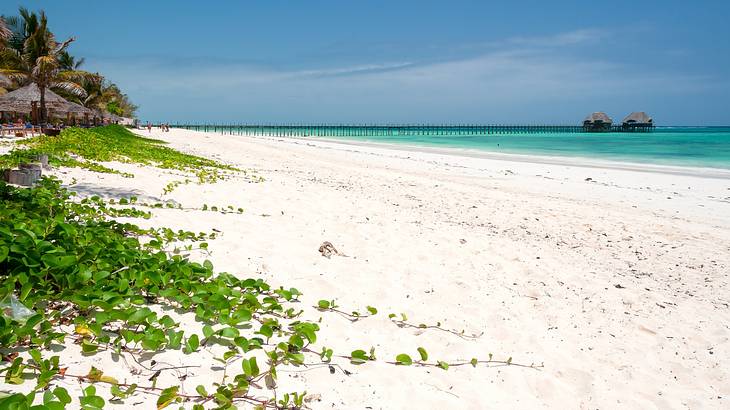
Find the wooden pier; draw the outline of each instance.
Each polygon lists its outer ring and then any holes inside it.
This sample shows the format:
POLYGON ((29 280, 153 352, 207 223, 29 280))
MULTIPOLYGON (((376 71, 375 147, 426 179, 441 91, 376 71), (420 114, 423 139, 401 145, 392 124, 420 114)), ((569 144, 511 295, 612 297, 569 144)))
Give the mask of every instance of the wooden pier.
MULTIPOLYGON (((270 136, 287 137, 352 137, 383 136, 388 137, 411 136, 475 136, 528 134, 578 133, 593 133, 597 132, 581 125, 569 125, 565 126, 557 125, 260 125, 240 124, 236 125, 228 124, 174 124, 169 127, 231 135, 270 136)), ((635 126, 613 125, 600 132, 650 132, 654 131, 654 126, 635 126)))

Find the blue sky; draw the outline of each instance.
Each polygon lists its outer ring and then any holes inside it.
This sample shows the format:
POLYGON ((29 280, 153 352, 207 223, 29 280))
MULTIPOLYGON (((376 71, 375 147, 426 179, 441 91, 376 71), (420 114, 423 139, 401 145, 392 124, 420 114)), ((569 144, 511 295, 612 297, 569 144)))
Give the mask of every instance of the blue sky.
POLYGON ((616 119, 631 111, 642 110, 651 113, 660 125, 730 125, 730 61, 730 1, 504 1, 284 1, 68 1, 2 1, 1 14, 15 14, 18 5, 45 10, 58 37, 76 36, 71 52, 86 58, 86 70, 101 72, 121 86, 140 107, 139 118, 166 121, 329 123, 576 123, 591 111, 603 110, 616 119))

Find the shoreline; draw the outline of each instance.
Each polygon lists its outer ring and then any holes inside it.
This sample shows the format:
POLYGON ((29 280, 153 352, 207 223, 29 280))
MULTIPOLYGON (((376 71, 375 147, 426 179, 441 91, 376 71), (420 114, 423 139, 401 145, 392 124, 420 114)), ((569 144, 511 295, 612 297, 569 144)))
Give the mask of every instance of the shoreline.
POLYGON ((433 147, 425 145, 418 145, 362 140, 330 138, 326 137, 289 137, 269 135, 262 136, 244 135, 230 135, 201 131, 192 131, 197 133, 236 137, 293 141, 300 143, 314 143, 318 142, 348 146, 386 149, 395 151, 433 154, 438 155, 464 157, 499 161, 579 167, 597 169, 605 169, 654 173, 673 175, 725 179, 730 179, 730 168, 703 167, 688 165, 674 165, 651 163, 644 163, 598 158, 591 158, 579 156, 553 156, 533 154, 503 153, 485 150, 451 147, 433 147))

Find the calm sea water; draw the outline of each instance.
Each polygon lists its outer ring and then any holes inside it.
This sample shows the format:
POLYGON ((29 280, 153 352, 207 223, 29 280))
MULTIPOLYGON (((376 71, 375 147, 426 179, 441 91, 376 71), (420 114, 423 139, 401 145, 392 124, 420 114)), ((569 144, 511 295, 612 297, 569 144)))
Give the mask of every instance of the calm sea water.
MULTIPOLYGON (((324 138, 365 141, 447 148, 473 149, 501 153, 581 157, 586 158, 627 162, 730 169, 730 127, 658 127, 652 133, 542 133, 536 134, 448 135, 403 135, 399 136, 373 135, 348 136, 342 135, 329 135, 324 138)), ((237 129, 231 133, 238 134, 244 130, 237 129)), ((307 136, 313 139, 320 137, 307 136)))
POLYGON ((719 168, 730 169, 730 127, 657 127, 653 133, 583 133, 527 134, 475 136, 463 135, 421 136, 402 136, 327 137, 378 142, 397 143, 435 147, 449 147, 482 150, 492 152, 557 156, 568 156, 641 163, 719 168))

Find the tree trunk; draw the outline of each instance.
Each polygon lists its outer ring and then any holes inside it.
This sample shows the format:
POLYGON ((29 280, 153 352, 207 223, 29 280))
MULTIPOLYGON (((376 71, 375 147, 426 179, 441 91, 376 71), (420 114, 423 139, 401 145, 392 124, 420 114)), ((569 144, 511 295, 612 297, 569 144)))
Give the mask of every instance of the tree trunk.
POLYGON ((45 86, 39 86, 40 96, 40 122, 41 124, 45 124, 46 120, 46 116, 45 95, 45 86))

